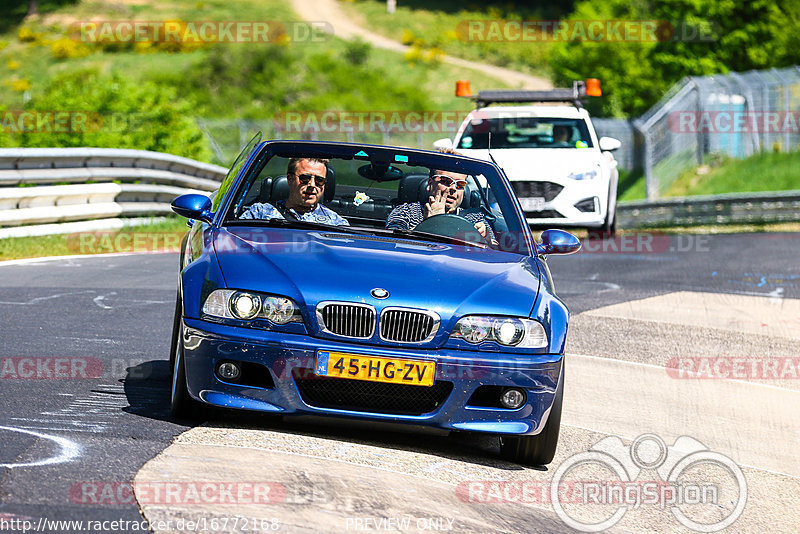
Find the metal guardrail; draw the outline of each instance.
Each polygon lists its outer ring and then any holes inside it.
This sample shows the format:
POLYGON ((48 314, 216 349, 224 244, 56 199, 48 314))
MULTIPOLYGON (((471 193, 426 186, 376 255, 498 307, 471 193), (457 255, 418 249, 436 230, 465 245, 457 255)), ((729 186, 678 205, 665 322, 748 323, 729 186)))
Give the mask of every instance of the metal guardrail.
POLYGON ((111 227, 119 224, 118 217, 134 217, 170 214, 170 203, 176 196, 187 193, 206 193, 216 190, 227 171, 222 167, 168 154, 142 150, 93 148, 13 148, 0 150, 0 226, 19 227, 0 229, 0 237, 53 234, 74 231, 77 221, 93 221, 90 227, 101 228, 105 220, 111 227), (45 185, 65 183, 75 185, 45 185))
POLYGON ((228 172, 225 168, 170 154, 143 150, 99 148, 0 148, 0 169, 31 169, 93 167, 118 167, 160 169, 219 181, 228 172))
POLYGON ((739 193, 705 196, 685 197, 648 201, 620 202, 617 207, 617 216, 618 226, 624 228, 712 225, 722 224, 796 222, 800 221, 800 190, 793 191, 756 193, 739 193))
MULTIPOLYGON (((0 229, 0 237, 53 234, 73 231, 77 228, 119 227, 121 217, 134 217, 171 213, 169 205, 173 197, 186 193, 215 191, 226 172, 224 168, 168 154, 126 149, 78 148, 23 148, 0 150, 0 226, 15 227, 0 229), (113 180, 126 183, 83 183, 113 180), (65 182, 75 185, 38 185, 65 182)), ((617 209, 619 228, 633 228, 717 224, 791 222, 800 221, 800 190, 796 191, 716 195, 618 203, 617 209)))
POLYGON ((0 226, 12 226, 96 219, 105 217, 134 216, 150 214, 165 214, 170 212, 170 202, 177 196, 190 192, 203 193, 203 191, 160 185, 103 183, 103 184, 68 185, 18 188, 0 188, 0 226))

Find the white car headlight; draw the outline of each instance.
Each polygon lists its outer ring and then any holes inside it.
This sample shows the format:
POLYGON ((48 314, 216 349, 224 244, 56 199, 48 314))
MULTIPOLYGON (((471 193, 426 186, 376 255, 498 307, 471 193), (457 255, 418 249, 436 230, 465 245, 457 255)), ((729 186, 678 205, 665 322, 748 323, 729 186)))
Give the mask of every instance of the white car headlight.
POLYGON ((511 346, 525 348, 542 348, 548 345, 547 335, 543 326, 537 321, 529 319, 510 317, 503 317, 481 316, 472 315, 463 317, 457 323, 450 337, 462 339, 472 344, 478 344, 486 340, 491 340, 505 346, 511 346))
POLYGON ((584 180, 593 179, 599 176, 599 172, 596 170, 590 170, 592 171, 587 171, 580 173, 569 173, 568 178, 576 180, 584 180))
POLYGON ((302 317, 299 308, 294 301, 286 297, 227 289, 219 289, 212 292, 207 298, 202 309, 203 314, 214 317, 232 319, 247 320, 261 318, 279 325, 286 324, 290 322, 302 322, 302 317))

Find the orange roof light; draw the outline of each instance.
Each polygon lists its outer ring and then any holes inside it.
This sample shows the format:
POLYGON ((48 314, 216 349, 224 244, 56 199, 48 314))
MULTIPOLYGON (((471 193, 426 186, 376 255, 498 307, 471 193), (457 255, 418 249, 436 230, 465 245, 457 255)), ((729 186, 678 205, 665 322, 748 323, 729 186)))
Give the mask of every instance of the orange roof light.
POLYGON ((589 78, 585 80, 585 92, 587 96, 602 96, 600 85, 600 80, 596 78, 589 78))
POLYGON ((470 82, 467 80, 457 80, 456 85, 455 96, 460 97, 472 97, 472 93, 470 87, 470 82))

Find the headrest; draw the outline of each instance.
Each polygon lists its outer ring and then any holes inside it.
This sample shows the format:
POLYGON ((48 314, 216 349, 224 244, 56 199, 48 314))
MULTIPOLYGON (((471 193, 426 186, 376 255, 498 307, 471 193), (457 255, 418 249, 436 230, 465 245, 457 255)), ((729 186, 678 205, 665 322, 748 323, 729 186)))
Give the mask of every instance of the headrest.
POLYGON ((410 174, 402 178, 398 190, 398 199, 399 203, 412 203, 427 198, 427 186, 428 174, 410 174))
MULTIPOLYGON (((274 178, 268 177, 262 181, 259 202, 273 204, 278 201, 288 199, 289 193, 288 179, 286 175, 281 175, 274 178)), ((323 202, 328 203, 334 198, 336 183, 334 168, 326 165, 326 182, 323 202)))

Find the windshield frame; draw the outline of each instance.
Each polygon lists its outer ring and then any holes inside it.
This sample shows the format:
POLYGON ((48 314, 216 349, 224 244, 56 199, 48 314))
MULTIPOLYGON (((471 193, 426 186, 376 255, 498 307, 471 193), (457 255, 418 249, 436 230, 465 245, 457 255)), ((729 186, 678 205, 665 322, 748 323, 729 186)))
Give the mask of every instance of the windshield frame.
MULTIPOLYGON (((510 233, 517 234, 522 238, 517 238, 514 253, 532 256, 535 252, 535 240, 503 170, 493 163, 469 157, 424 150, 365 144, 288 140, 264 141, 254 150, 236 181, 228 191, 215 218, 215 224, 220 227, 226 227, 230 221, 235 223, 230 226, 242 226, 233 215, 235 200, 240 196, 243 187, 258 176, 265 165, 274 157, 288 158, 298 156, 350 160, 355 159, 370 162, 400 162, 405 165, 414 166, 454 168, 465 174, 484 177, 494 192, 510 233), (354 156, 360 152, 366 152, 368 157, 354 156), (506 192, 500 199, 499 191, 506 192)), ((369 231, 369 227, 351 226, 353 228, 369 231)), ((252 220, 254 225, 258 225, 258 220, 252 220)))

